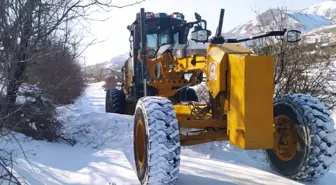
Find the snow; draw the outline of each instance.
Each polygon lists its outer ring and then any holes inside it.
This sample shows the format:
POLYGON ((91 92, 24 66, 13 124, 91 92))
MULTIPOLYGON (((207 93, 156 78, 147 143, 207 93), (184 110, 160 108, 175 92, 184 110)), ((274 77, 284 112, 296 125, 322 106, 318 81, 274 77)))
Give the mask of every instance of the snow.
POLYGON ((332 32, 336 32, 336 24, 332 24, 334 25, 325 26, 311 30, 312 31, 305 33, 308 34, 315 34, 313 33, 317 34, 324 33, 332 32))
POLYGON ((5 85, 4 87, 5 81, 2 71, 0 71, 0 95, 4 94, 4 93, 6 90, 5 85))
POLYGON ((31 122, 30 124, 29 122, 30 127, 34 129, 35 130, 37 130, 36 125, 36 123, 35 122, 31 122))
POLYGON ((266 11, 255 17, 255 18, 237 26, 225 33, 224 36, 228 38, 240 37, 244 37, 252 35, 259 34, 262 32, 278 29, 279 25, 280 26, 287 29, 297 29, 303 32, 304 34, 313 30, 325 27, 332 25, 336 23, 336 1, 327 1, 322 3, 314 5, 305 9, 299 10, 288 10, 270 9, 266 11))
MULTIPOLYGON (((27 156, 28 162, 24 157, 18 144, 13 144, 4 139, 0 141, 2 147, 15 152, 14 172, 22 181, 30 185, 58 185, 62 184, 95 185, 111 184, 124 185, 138 185, 133 156, 133 117, 114 114, 105 114, 105 90, 101 87, 103 83, 89 84, 83 97, 79 98, 74 104, 58 108, 60 120, 66 122, 66 132, 71 133, 72 137, 78 141, 77 145, 71 146, 65 143, 54 143, 32 140, 20 134, 15 134, 27 156)), ((266 162, 262 151, 250 151, 238 149, 227 142, 213 142, 194 146, 183 147, 181 154, 181 167, 177 184, 196 184, 227 185, 238 184, 242 185, 253 184, 283 184, 294 185, 305 184, 310 185, 314 184, 325 185, 330 184, 336 180, 336 168, 334 164, 329 173, 319 180, 310 182, 297 182, 283 177, 271 170, 266 162)))
POLYGON ((308 8, 301 10, 304 12, 318 15, 323 16, 332 20, 336 21, 336 1, 329 0, 312 6, 308 8))
POLYGON ((115 56, 110 59, 110 61, 103 63, 101 64, 105 66, 105 68, 115 69, 116 70, 120 70, 129 56, 128 53, 123 53, 125 54, 122 54, 115 56))
POLYGON ((34 141, 24 145, 24 150, 31 151, 28 153, 29 163, 23 158, 16 159, 18 164, 14 166, 17 173, 24 177, 27 182, 32 185, 47 184, 45 185, 78 184, 107 184, 113 182, 119 184, 136 184, 137 180, 132 168, 127 159, 122 151, 113 149, 109 149, 95 150, 78 145, 72 147, 64 144, 52 144, 45 142, 38 142, 34 141))
POLYGON ((332 24, 330 23, 332 22, 324 17, 311 14, 309 14, 298 12, 294 12, 292 13, 288 13, 287 15, 291 18, 299 23, 300 23, 304 26, 304 30, 312 30, 312 29, 328 25, 332 24))
POLYGON ((40 93, 40 88, 35 84, 30 84, 24 83, 20 85, 19 90, 18 89, 19 94, 30 93, 40 93))
POLYGON ((333 25, 320 27, 312 30, 304 34, 304 39, 306 43, 322 43, 321 46, 330 46, 336 44, 336 24, 333 25))
POLYGON ((33 85, 24 83, 22 84, 21 84, 18 90, 18 96, 16 98, 15 104, 18 105, 22 105, 28 102, 36 102, 36 100, 35 98, 30 96, 30 95, 35 94, 39 94, 40 92, 40 90, 36 84, 33 85))

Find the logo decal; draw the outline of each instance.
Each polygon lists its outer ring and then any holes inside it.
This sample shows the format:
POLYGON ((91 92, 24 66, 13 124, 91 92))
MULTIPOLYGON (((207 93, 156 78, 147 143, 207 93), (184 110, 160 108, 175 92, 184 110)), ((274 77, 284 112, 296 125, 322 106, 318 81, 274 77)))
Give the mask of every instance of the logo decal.
POLYGON ((217 68, 216 70, 217 66, 216 62, 211 62, 210 65, 210 80, 216 80, 216 72, 217 68))

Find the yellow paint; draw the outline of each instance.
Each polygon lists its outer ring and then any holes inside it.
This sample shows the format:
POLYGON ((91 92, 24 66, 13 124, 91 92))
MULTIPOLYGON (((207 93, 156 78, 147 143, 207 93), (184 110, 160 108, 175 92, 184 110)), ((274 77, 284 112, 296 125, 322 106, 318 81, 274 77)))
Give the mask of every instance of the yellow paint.
POLYGON ((187 80, 172 80, 164 79, 162 80, 156 80, 152 82, 148 82, 148 85, 153 87, 157 89, 158 89, 158 95, 160 96, 167 97, 175 95, 175 94, 177 90, 175 89, 171 89, 174 87, 181 87, 187 85, 187 80))
MULTIPOLYGON (((203 71, 206 75, 207 81, 207 86, 212 96, 218 104, 220 112, 216 111, 216 119, 213 119, 210 112, 199 120, 192 117, 191 112, 192 106, 179 104, 174 106, 179 122, 181 127, 194 128, 218 127, 228 128, 220 133, 228 136, 232 144, 245 149, 266 149, 273 148, 273 57, 261 56, 254 55, 250 50, 238 44, 228 44, 214 45, 210 44, 207 49, 207 56, 191 56, 184 58, 178 58, 165 53, 154 59, 147 58, 147 67, 152 78, 154 80, 147 84, 158 89, 158 95, 169 97, 174 95, 176 91, 173 87, 177 88, 187 85, 195 85, 199 83, 195 77, 203 71), (189 81, 181 79, 181 75, 187 72, 193 72, 194 76, 189 81), (155 69, 156 64, 161 64, 161 76, 159 80, 156 76, 155 69), (174 68, 168 68, 171 64, 174 68), (194 59, 195 65, 191 64, 194 59)), ((202 136, 196 140, 190 141, 190 144, 220 139, 202 136)))
POLYGON ((206 61, 205 56, 189 56, 191 57, 181 58, 182 59, 175 58, 175 61, 174 72, 182 72, 196 70, 201 70, 205 69, 206 65, 206 61), (192 64, 192 60, 195 60, 195 65, 192 64))
MULTIPOLYGON (((158 78, 156 74, 155 73, 155 69, 158 64, 162 65, 161 66, 160 70, 161 76, 161 78, 166 78, 169 71, 168 65, 172 58, 166 53, 165 53, 154 59, 150 59, 148 56, 146 59, 146 66, 150 75, 152 79, 157 80, 158 78)), ((139 50, 138 57, 139 61, 143 60, 142 59, 142 54, 139 50)))
POLYGON ((229 64, 230 93, 228 117, 228 133, 231 143, 241 148, 248 149, 268 149, 273 148, 273 57, 263 56, 252 56, 237 54, 228 54, 229 64))
MULTIPOLYGON (((146 61, 146 65, 148 72, 151 77, 153 81, 148 83, 149 86, 155 87, 159 91, 158 95, 167 97, 172 96, 176 93, 176 90, 172 90, 172 87, 182 87, 186 85, 195 85, 201 83, 197 79, 198 75, 204 70, 206 65, 206 61, 205 56, 192 56, 184 58, 178 58, 170 56, 168 53, 163 53, 163 54, 153 59, 147 57, 146 61), (189 81, 180 79, 185 72, 193 72, 194 74, 189 81), (160 66, 160 76, 157 76, 155 70, 158 65, 160 66), (191 64, 194 59, 196 61, 195 65, 191 64), (172 65, 175 67, 171 68, 168 66, 172 65)), ((140 61, 141 61, 142 57, 141 51, 137 54, 140 61)))
POLYGON ((136 144, 136 152, 135 150, 137 157, 137 162, 140 168, 142 168, 144 167, 145 157, 145 151, 146 153, 145 146, 145 135, 144 126, 142 120, 138 119, 136 125, 136 140, 135 138, 136 144))
MULTIPOLYGON (((174 104, 174 109, 178 117, 180 116, 191 117, 191 109, 193 108, 192 105, 188 105, 176 104, 175 106, 174 104)), ((205 105, 201 105, 198 107, 203 108, 205 107, 205 105)), ((207 116, 211 118, 212 115, 211 114, 207 114, 207 116)))
MULTIPOLYGON (((181 116, 179 120, 180 126, 182 128, 198 128, 202 129, 208 127, 225 128, 226 128, 226 121, 224 120, 218 120, 220 119, 215 120, 211 119, 195 120, 190 120, 186 119, 186 117, 181 116)), ((222 132, 225 133, 226 135, 226 132, 222 132)), ((209 116, 208 118, 210 118, 209 116)))
POLYGON ((217 96, 220 91, 224 91, 227 90, 226 82, 227 77, 228 63, 228 57, 227 59, 228 54, 251 54, 252 52, 246 48, 245 48, 238 44, 224 44, 220 45, 210 45, 208 49, 207 50, 207 67, 205 73, 206 71, 207 81, 207 86, 211 94, 214 98, 217 96))
POLYGON ((298 133, 296 132, 293 120, 286 115, 279 115, 275 117, 275 121, 274 125, 275 129, 274 138, 274 146, 273 150, 276 155, 280 160, 285 161, 289 161, 293 159, 297 152, 300 147, 300 145, 298 141, 298 133))
MULTIPOLYGON (((226 121, 224 120, 216 120, 212 119, 212 115, 209 113, 204 116, 201 120, 198 120, 192 119, 192 116, 191 111, 193 107, 191 105, 187 105, 178 104, 174 105, 174 108, 181 128, 204 128, 209 127, 226 128, 226 121)), ((205 107, 205 105, 201 105, 198 107, 203 108, 205 107)))
POLYGON ((196 135, 184 135, 180 134, 180 141, 182 146, 194 145, 208 142, 219 141, 228 140, 228 137, 225 132, 218 130, 214 130, 210 129, 208 130, 203 132, 196 135))
POLYGON ((216 97, 219 92, 224 90, 226 86, 225 82, 226 80, 227 62, 227 58, 224 51, 218 47, 210 47, 208 50, 208 57, 206 74, 207 78, 207 86, 212 96, 212 97, 216 97))

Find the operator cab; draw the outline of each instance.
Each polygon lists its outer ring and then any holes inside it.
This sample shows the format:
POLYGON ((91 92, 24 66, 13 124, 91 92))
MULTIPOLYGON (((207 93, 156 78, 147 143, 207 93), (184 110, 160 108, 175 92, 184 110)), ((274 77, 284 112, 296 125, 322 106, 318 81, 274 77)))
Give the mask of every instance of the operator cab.
MULTIPOLYGON (((188 22, 184 19, 184 15, 181 13, 175 12, 171 14, 161 13, 146 12, 142 8, 140 13, 137 13, 135 21, 126 28, 130 31, 130 59, 125 62, 124 70, 129 72, 128 78, 124 77, 124 81, 129 81, 128 85, 124 87, 128 89, 129 94, 137 94, 136 99, 146 94, 145 91, 146 81, 150 81, 151 79, 150 75, 146 71, 146 63, 144 63, 138 58, 138 54, 141 53, 147 55, 141 60, 145 60, 146 57, 155 58, 160 54, 160 48, 164 50, 171 46, 179 46, 188 45, 188 36, 191 28, 195 28, 191 35, 191 40, 204 43, 208 41, 208 37, 212 34, 209 30, 206 30, 207 22, 203 20, 199 14, 195 13, 196 21, 192 22, 188 22), (201 38, 196 40, 192 38, 201 38)), ((158 67, 156 70, 160 71, 158 67)))
MULTIPOLYGON (((146 12, 146 24, 145 28, 146 36, 146 45, 150 59, 155 57, 155 53, 162 45, 169 44, 183 44, 187 43, 188 39, 188 35, 190 27, 185 25, 186 21, 183 14, 176 12, 171 14, 161 13, 146 12)), ((127 26, 131 34, 130 38, 131 49, 134 57, 136 54, 139 50, 141 45, 140 18, 140 14, 138 12, 136 19, 131 26, 127 26)))
POLYGON ((156 13, 158 14, 151 13, 147 13, 146 17, 147 29, 146 37, 147 41, 147 47, 150 52, 149 55, 150 58, 153 58, 155 54, 159 47, 166 44, 181 44, 187 42, 187 34, 184 33, 184 29, 183 25, 185 22, 183 14, 177 13, 168 15, 165 13, 156 13))

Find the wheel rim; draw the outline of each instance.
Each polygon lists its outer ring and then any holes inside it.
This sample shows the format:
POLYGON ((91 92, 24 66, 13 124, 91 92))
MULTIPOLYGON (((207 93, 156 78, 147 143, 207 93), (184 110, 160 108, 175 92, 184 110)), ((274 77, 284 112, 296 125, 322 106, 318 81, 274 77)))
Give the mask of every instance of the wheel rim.
POLYGON ((138 166, 142 169, 144 167, 145 155, 145 135, 143 122, 140 120, 137 121, 136 132, 136 153, 138 166))
POLYGON ((294 122, 292 119, 285 115, 279 115, 275 117, 275 124, 274 122, 275 131, 274 146, 275 146, 273 150, 276 155, 280 160, 284 161, 288 161, 292 160, 297 152, 300 148, 300 145, 298 141, 298 135, 296 131, 294 126, 294 122))

